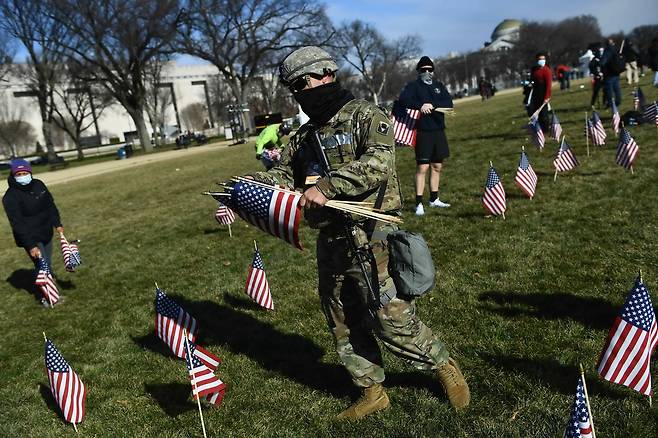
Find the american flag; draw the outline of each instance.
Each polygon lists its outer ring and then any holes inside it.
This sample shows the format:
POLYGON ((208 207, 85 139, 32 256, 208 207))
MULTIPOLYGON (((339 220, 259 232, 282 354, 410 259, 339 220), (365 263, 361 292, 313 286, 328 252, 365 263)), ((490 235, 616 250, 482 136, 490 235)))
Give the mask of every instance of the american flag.
POLYGON ((238 182, 233 187, 230 200, 231 206, 241 218, 274 236, 279 237, 299 249, 303 249, 298 234, 301 215, 298 205, 301 195, 281 190, 274 187, 266 187, 246 182, 238 182))
POLYGON ((522 151, 515 179, 516 184, 526 193, 529 198, 533 198, 536 188, 537 180, 538 180, 537 176, 529 162, 528 158, 524 150, 522 151))
POLYGON ((538 120, 538 116, 534 114, 534 116, 530 118, 529 124, 527 126, 528 130, 532 137, 533 142, 540 150, 544 148, 545 144, 545 136, 543 132, 540 124, 538 120))
POLYGON ((225 205, 219 202, 219 206, 215 212, 215 218, 220 225, 229 225, 233 223, 235 219, 235 215, 233 211, 225 205))
POLYGON ((82 421, 85 413, 86 391, 84 384, 62 356, 55 346, 50 340, 46 339, 45 350, 45 363, 51 391, 66 421, 76 424, 82 421))
POLYGON ((643 113, 643 117, 644 123, 655 123, 658 127, 658 102, 653 102, 653 103, 644 107, 643 113))
POLYGON ((563 140, 559 149, 556 157, 553 163, 556 169, 561 172, 572 170, 574 168, 579 165, 579 163, 574 154, 569 144, 563 139, 563 140))
POLYGON ((621 166, 625 167, 627 169, 631 168, 636 158, 639 151, 639 147, 626 128, 622 128, 617 149, 616 158, 616 163, 621 166))
POLYGON ((198 328, 196 319, 189 314, 173 300, 157 287, 156 289, 155 308, 156 312, 155 323, 155 328, 156 334, 163 342, 169 346, 172 351, 178 358, 185 358, 184 329, 187 333, 187 337, 193 342, 196 338, 198 328))
POLYGON ((70 272, 74 272, 76 267, 81 266, 81 259, 76 241, 69 242, 62 233, 60 236, 60 244, 64 261, 66 271, 70 272))
POLYGON ((35 284, 39 289, 46 300, 52 305, 58 302, 59 298, 59 293, 52 275, 51 269, 50 267, 44 258, 38 258, 38 270, 35 284))
POLYGON ((194 397, 204 397, 206 401, 218 407, 220 406, 226 389, 226 386, 214 373, 220 361, 218 357, 191 342, 186 341, 187 347, 190 351, 190 355, 186 354, 185 357, 188 371, 193 390, 194 397), (210 362, 201 358, 205 357, 210 359, 210 362))
POLYGON ((643 93, 640 87, 637 87, 637 88, 634 93, 634 98, 633 102, 634 106, 634 110, 637 111, 645 106, 645 98, 643 93))
POLYGON ((552 114, 551 127, 551 137, 557 141, 559 141, 562 133, 562 128, 559 120, 556 114, 554 113, 552 114))
POLYGON ((404 108, 400 106, 395 106, 393 110, 394 126, 394 139, 397 144, 415 147, 417 132, 415 126, 421 114, 419 110, 404 108))
POLYGON ((646 395, 652 395, 650 368, 650 359, 658 341, 658 332, 655 313, 653 308, 648 290, 639 278, 637 278, 609 333, 606 344, 603 350, 597 372, 606 380, 626 386, 646 395))
POLYGON ((602 146, 605 144, 606 134, 604 127, 599 116, 598 112, 594 111, 593 110, 591 118, 588 120, 587 129, 587 133, 595 146, 602 146))
POLYGON ((485 186, 484 194, 482 200, 485 208, 491 215, 500 215, 505 213, 506 209, 506 197, 504 188, 500 179, 494 168, 490 166, 485 186))
POLYGON ((584 388, 583 379, 581 376, 578 381, 575 398, 571 409, 570 418, 564 434, 564 438, 590 438, 593 436, 589 410, 587 406, 584 388))
POLYGON ((621 121, 617 106, 616 105, 614 101, 612 103, 612 124, 613 130, 617 136, 619 133, 621 121))
POLYGON ((245 289, 246 294, 261 306, 269 310, 273 310, 273 302, 269 285, 267 280, 263 261, 258 249, 256 247, 254 254, 254 259, 249 269, 245 289))

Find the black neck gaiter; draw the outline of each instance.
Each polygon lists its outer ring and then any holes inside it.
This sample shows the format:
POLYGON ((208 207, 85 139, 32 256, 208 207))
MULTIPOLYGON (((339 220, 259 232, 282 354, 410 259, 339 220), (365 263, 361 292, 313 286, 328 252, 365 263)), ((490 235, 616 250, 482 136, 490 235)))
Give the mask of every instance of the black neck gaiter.
POLYGON ((312 122, 319 125, 323 125, 329 121, 345 104, 355 98, 351 92, 342 88, 338 82, 333 82, 309 89, 300 91, 294 94, 294 98, 300 105, 305 114, 307 114, 312 122))

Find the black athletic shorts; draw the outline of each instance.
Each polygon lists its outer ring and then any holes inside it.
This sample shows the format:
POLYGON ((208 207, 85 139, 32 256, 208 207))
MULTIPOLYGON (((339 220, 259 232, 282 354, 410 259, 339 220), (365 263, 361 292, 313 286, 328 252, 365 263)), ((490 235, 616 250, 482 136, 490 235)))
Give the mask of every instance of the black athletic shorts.
POLYGON ((450 156, 448 142, 444 130, 428 131, 424 131, 418 130, 415 149, 416 159, 417 164, 442 163, 442 161, 450 156))

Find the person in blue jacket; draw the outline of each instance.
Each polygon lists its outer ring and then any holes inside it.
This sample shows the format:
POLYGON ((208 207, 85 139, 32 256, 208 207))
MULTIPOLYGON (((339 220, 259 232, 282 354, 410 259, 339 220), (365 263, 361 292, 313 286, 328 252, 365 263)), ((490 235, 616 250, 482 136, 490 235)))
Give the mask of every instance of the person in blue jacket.
POLYGON ((421 115, 416 125, 417 133, 415 150, 417 166, 415 177, 416 199, 416 215, 424 215, 423 198, 427 173, 430 169, 430 192, 429 207, 450 208, 450 204, 439 199, 440 177, 444 160, 450 156, 448 143, 445 133, 444 113, 435 111, 435 108, 453 108, 453 103, 450 94, 442 83, 434 79, 434 62, 427 56, 423 56, 417 64, 418 78, 405 86, 397 102, 406 108, 421 110, 421 115))

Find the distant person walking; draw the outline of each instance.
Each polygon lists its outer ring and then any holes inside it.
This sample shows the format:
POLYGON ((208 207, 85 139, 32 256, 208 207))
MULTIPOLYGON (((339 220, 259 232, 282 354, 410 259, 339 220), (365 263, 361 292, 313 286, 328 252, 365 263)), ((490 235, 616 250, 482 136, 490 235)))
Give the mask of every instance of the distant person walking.
POLYGON ((423 56, 417 63, 416 70, 418 75, 417 79, 407 84, 401 92, 398 102, 406 108, 420 110, 421 114, 416 126, 417 134, 415 150, 417 167, 415 177, 416 199, 416 215, 424 215, 423 198, 427 173, 430 169, 430 207, 447 208, 450 204, 439 199, 440 178, 443 162, 450 155, 448 142, 445 133, 445 127, 444 114, 433 109, 438 108, 452 108, 453 104, 451 96, 444 85, 433 78, 434 72, 434 64, 428 56, 423 56))
POLYGON ((639 84, 639 78, 638 63, 639 53, 636 48, 630 40, 626 40, 625 44, 622 50, 622 55, 625 62, 625 67, 627 82, 629 84, 639 84))
POLYGON ((654 72, 654 76, 653 85, 658 88, 658 37, 652 38, 652 40, 647 52, 647 64, 654 72))
POLYGON ((8 189, 3 197, 3 205, 12 230, 16 245, 23 248, 30 257, 37 269, 38 259, 42 257, 51 267, 53 227, 60 233, 64 232, 59 213, 52 196, 43 182, 33 178, 31 165, 25 159, 16 159, 11 162, 11 172, 8 178, 8 189))
POLYGON ((560 83, 560 90, 570 89, 570 79, 571 69, 566 65, 560 63, 555 70, 556 76, 560 83))
MULTIPOLYGON (((594 58, 590 61, 589 66, 590 73, 592 80, 592 91, 591 102, 590 104, 593 111, 596 107, 595 106, 597 101, 599 92, 603 87, 603 75, 601 67, 600 59, 604 51, 603 47, 599 44, 592 49, 592 51, 594 58)), ((605 95, 604 96, 604 100, 606 100, 605 95)))
POLYGON ((541 127, 544 132, 549 132, 550 124, 547 105, 543 105, 550 100, 551 96, 552 76, 551 69, 548 67, 545 53, 541 52, 536 55, 536 62, 531 71, 531 81, 532 87, 527 104, 527 112, 530 117, 533 114, 540 108, 542 108, 538 115, 538 119, 541 127))
POLYGON ((614 97, 614 103, 618 108, 621 104, 621 91, 619 79, 619 75, 626 69, 624 60, 617 47, 613 39, 608 39, 604 52, 601 58, 601 67, 603 75, 605 93, 606 97, 606 107, 611 107, 614 97))

